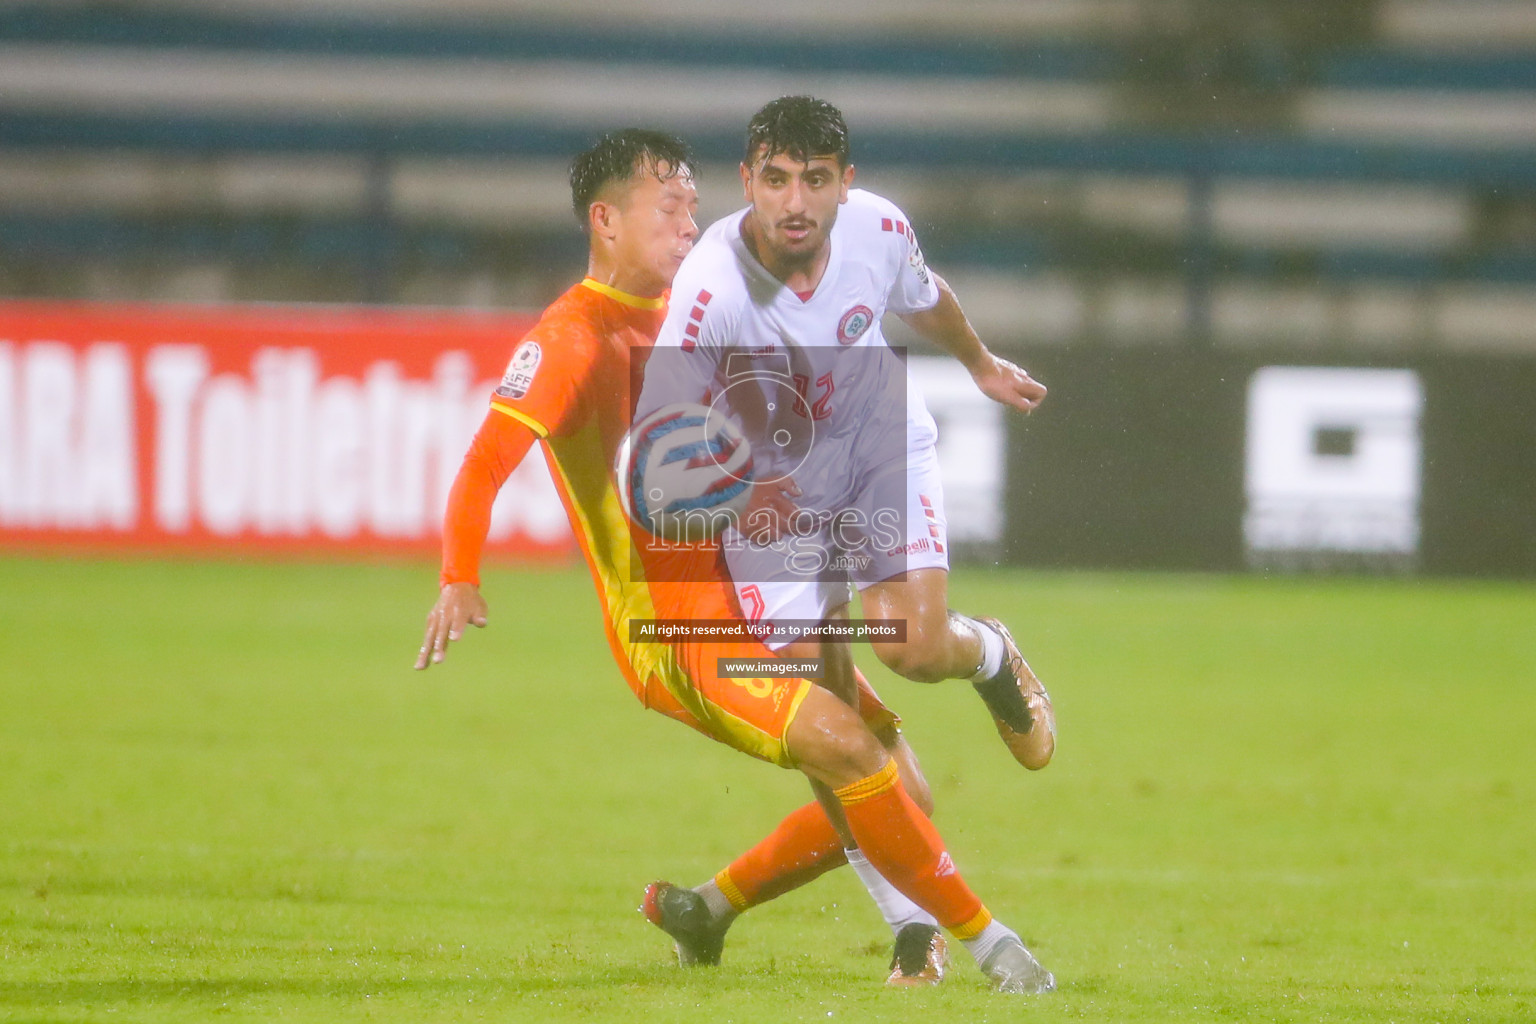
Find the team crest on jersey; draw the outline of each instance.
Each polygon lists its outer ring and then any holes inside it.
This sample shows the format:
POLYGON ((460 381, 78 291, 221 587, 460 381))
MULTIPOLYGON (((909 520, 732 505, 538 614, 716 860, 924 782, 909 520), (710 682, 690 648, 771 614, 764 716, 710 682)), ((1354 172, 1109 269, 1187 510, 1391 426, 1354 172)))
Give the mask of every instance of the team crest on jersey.
POLYGON ((843 345, 850 345, 857 341, 869 328, 874 320, 874 313, 868 306, 858 305, 847 311, 840 320, 837 328, 838 342, 843 345))
POLYGON ((542 359, 542 350, 536 341, 526 340, 516 349, 495 394, 503 398, 516 399, 522 398, 527 394, 542 359))

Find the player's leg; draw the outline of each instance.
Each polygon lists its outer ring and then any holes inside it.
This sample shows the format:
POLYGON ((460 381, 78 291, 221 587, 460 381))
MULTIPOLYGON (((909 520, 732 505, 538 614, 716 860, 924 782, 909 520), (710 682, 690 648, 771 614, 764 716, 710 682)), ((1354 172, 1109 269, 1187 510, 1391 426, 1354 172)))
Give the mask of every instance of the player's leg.
POLYGON ((932 822, 907 794, 894 761, 853 710, 824 689, 813 688, 802 702, 786 734, 787 749, 806 776, 833 788, 854 839, 876 870, 962 942, 1001 991, 1044 993, 1054 988, 1054 978, 1027 952, 1017 934, 996 920, 965 883, 932 822))
MULTIPOLYGON (((867 861, 849 834, 839 801, 827 786, 812 782, 818 801, 797 809, 781 821, 772 832, 709 879, 689 890, 661 880, 648 885, 641 908, 648 918, 673 937, 681 964, 713 964, 719 961, 725 935, 739 914, 807 883, 843 863, 850 863, 884 918, 899 938, 903 928, 917 924, 934 927, 933 919, 886 880, 867 861)), ((777 637, 764 643, 782 657, 823 659, 823 672, 818 682, 858 711, 898 764, 905 786, 925 813, 932 813, 931 793, 913 751, 899 732, 900 719, 882 701, 855 667, 847 644, 807 640, 789 642, 777 637)), ((787 578, 750 584, 736 582, 738 602, 749 621, 763 623, 847 618, 848 585, 787 578)), ((942 941, 926 953, 923 967, 911 975, 931 984, 942 976, 942 941)), ((712 688, 706 663, 695 667, 705 675, 702 686, 712 688)), ((897 957, 905 969, 912 968, 913 956, 897 957)), ((895 972, 896 984, 907 979, 907 973, 895 972)), ((751 569, 760 574, 772 564, 751 569)))
MULTIPOLYGON (((741 910, 809 882, 826 871, 846 863, 842 841, 819 804, 813 801, 787 816, 772 833, 703 885, 692 889, 659 880, 647 885, 639 911, 674 940, 675 952, 682 967, 719 964, 726 934, 741 910)), ((721 653, 749 657, 770 653, 758 645, 679 645, 674 649, 680 658, 675 671, 653 674, 639 693, 643 705, 736 749, 787 768, 791 765, 781 737, 789 721, 780 709, 799 700, 794 686, 807 689, 814 685, 802 680, 722 679, 712 663, 721 653)))
MULTIPOLYGON (((847 863, 846 842, 819 802, 813 801, 786 816, 773 831, 707 881, 691 889, 658 880, 647 886, 640 910, 673 938, 681 965, 718 964, 727 932, 740 912, 806 884, 824 872, 847 863)), ((768 648, 755 644, 721 645, 684 644, 677 647, 677 671, 657 674, 640 695, 645 705, 736 748, 787 767, 792 766, 781 739, 789 721, 788 709, 798 704, 797 690, 815 685, 802 679, 727 679, 719 673, 721 655, 760 659, 772 656, 768 648)), ((855 669, 856 702, 864 706, 873 726, 897 744, 899 719, 884 706, 855 669)), ((908 747, 901 743, 900 760, 925 798, 927 786, 908 747)), ((784 644, 773 644, 780 656, 814 657, 820 654, 820 644, 809 640, 787 651, 784 644)), ((815 621, 816 598, 812 595, 798 617, 815 621)))
POLYGON ((939 467, 935 450, 930 446, 907 453, 905 464, 882 466, 860 497, 868 517, 902 507, 905 543, 894 551, 872 548, 870 561, 856 574, 865 618, 894 619, 906 622, 903 641, 873 644, 875 654, 893 671, 913 681, 931 683, 953 678, 970 679, 989 708, 998 731, 1017 760, 1032 770, 1046 766, 1054 752, 1055 722, 1048 694, 1028 667, 1005 627, 997 620, 972 618, 950 610, 948 590, 948 537, 939 467))
MULTIPOLYGON (((759 624, 846 621, 849 614, 849 590, 846 582, 808 579, 787 569, 783 558, 741 549, 727 549, 727 559, 739 608, 748 621, 759 624)), ((933 809, 931 792, 910 747, 900 740, 899 717, 885 706, 853 661, 848 643, 765 639, 765 645, 779 655, 794 659, 823 658, 825 671, 817 682, 855 708, 895 755, 900 741, 899 763, 911 795, 929 815, 933 809)), ((840 819, 834 809, 833 816, 835 828, 840 819)))
MULTIPOLYGON (((816 682, 859 712, 860 716, 896 759, 909 793, 927 815, 932 815, 933 807, 931 791, 918 763, 915 753, 899 732, 900 718, 886 706, 854 663, 850 643, 824 638, 819 641, 802 641, 788 644, 777 650, 780 655, 793 659, 821 658, 823 675, 816 682)), ((840 807, 829 791, 813 780, 812 785, 839 834, 848 838, 841 816, 840 807)), ((824 615, 822 622, 837 624, 846 623, 849 617, 849 605, 844 601, 824 615)))
MULTIPOLYGON (((884 877, 858 846, 834 790, 813 778, 810 783, 821 807, 839 835, 846 860, 864 886, 881 915, 891 929, 895 943, 888 984, 898 986, 934 985, 942 982, 948 963, 948 946, 935 918, 884 877)), ((823 664, 822 685, 859 712, 861 718, 891 754, 906 789, 925 816, 931 816, 933 807, 930 791, 910 745, 900 736, 898 717, 887 709, 854 665, 848 642, 823 639, 819 648, 823 664)), ((829 613, 824 621, 837 623, 846 622, 849 608, 844 604, 829 613)))
POLYGON ((992 642, 974 620, 950 613, 947 587, 949 562, 947 523, 937 451, 932 444, 906 452, 904 460, 888 460, 872 471, 856 499, 862 520, 884 522, 903 542, 893 551, 888 542, 876 545, 874 532, 856 538, 871 555, 855 574, 866 619, 898 619, 905 622, 905 635, 901 642, 874 642, 874 653, 894 672, 912 681, 926 683, 973 676, 991 660, 1002 661, 1002 644, 992 642))
MULTIPOLYGON (((854 664, 849 643, 825 638, 818 641, 799 641, 784 645, 778 652, 792 658, 821 657, 823 670, 819 683, 856 710, 894 758, 909 794, 927 816, 933 813, 932 795, 913 750, 899 732, 900 718, 887 708, 854 664)), ((911 925, 937 926, 935 920, 881 876, 861 852, 848 829, 840 804, 830 788, 812 779, 812 790, 841 841, 846 862, 851 866, 895 936, 911 925)), ((755 587, 758 613, 764 621, 777 622, 797 619, 837 624, 847 622, 849 612, 847 583, 814 581, 796 582, 763 582, 755 587)), ((942 961, 937 961, 926 974, 935 982, 942 976, 942 961)))
MULTIPOLYGON (((827 872, 848 863, 853 868, 892 931, 895 942, 887 984, 900 987, 938 984, 948 966, 948 946, 935 920, 882 877, 860 850, 832 827, 826 808, 817 800, 801 806, 784 818, 772 832, 702 884, 687 890, 659 880, 646 886, 640 912, 672 937, 680 966, 715 965, 720 962, 727 933, 741 914, 811 882, 827 872)), ((904 780, 915 767, 915 756, 900 735, 888 749, 901 765, 904 780)))
MULTIPOLYGON (((947 569, 938 567, 917 568, 869 585, 859 592, 866 619, 899 619, 906 623, 905 636, 901 642, 878 642, 871 645, 876 656, 894 672, 914 682, 935 683, 948 679, 969 678, 985 669, 987 635, 975 620, 951 612, 948 606, 947 569)), ((1003 647, 999 642, 994 657, 1001 664, 1003 647)))
MULTIPOLYGON (((850 861, 848 847, 854 846, 839 807, 830 791, 812 780, 817 799, 786 816, 771 833, 702 884, 686 890, 662 879, 647 885, 640 910, 651 921, 673 938, 681 966, 719 964, 725 936, 741 913, 814 880, 822 874, 850 861)), ((782 645, 772 644, 780 656, 796 659, 822 658, 823 672, 817 683, 852 703, 857 703, 850 662, 814 640, 782 645)))
MULTIPOLYGON (((846 860, 861 882, 893 934, 894 945, 886 984, 898 987, 938 985, 944 978, 949 962, 948 943, 936 919, 883 876, 858 846, 847 825, 846 817, 833 791, 822 783, 813 780, 811 784, 821 807, 829 818, 840 821, 839 835, 846 860)), ((933 809, 931 794, 913 750, 894 724, 873 729, 898 766, 898 773, 904 787, 923 814, 931 817, 933 809)), ((863 717, 867 725, 875 725, 867 714, 863 717)), ((874 694, 866 685, 865 692, 874 694)))
POLYGON ((1019 762, 1033 771, 1047 766, 1055 750, 1055 713, 1046 689, 1029 667, 1005 626, 995 619, 969 617, 948 609, 947 570, 934 567, 916 569, 894 578, 870 585, 860 592, 866 618, 901 619, 907 623, 905 642, 877 644, 875 653, 891 670, 922 683, 954 678, 969 679, 986 704, 1002 739, 1019 762))
MULTIPOLYGON (((713 914, 731 917, 799 888, 828 871, 851 861, 893 931, 914 920, 922 920, 921 912, 881 878, 868 879, 860 866, 868 864, 846 836, 846 822, 831 790, 816 784, 827 792, 838 809, 830 815, 820 799, 801 806, 784 818, 774 830, 694 890, 707 897, 713 914)), ((926 800, 927 786, 913 750, 900 734, 881 740, 897 764, 904 784, 923 813, 931 813, 931 800, 926 800)))
MULTIPOLYGON (((898 941, 890 984, 933 984, 941 980, 947 951, 931 917, 881 876, 849 837, 839 802, 827 787, 812 783, 826 799, 803 805, 784 818, 773 831, 705 882, 688 891, 659 880, 648 885, 641 911, 674 939, 681 964, 718 964, 726 932, 740 913, 785 894, 846 863, 852 866, 898 941)), ((886 707, 849 659, 848 666, 855 685, 854 703, 860 708, 861 716, 898 764, 903 783, 925 814, 932 814, 931 793, 913 750, 899 731, 899 718, 886 707)), ((782 652, 797 657, 812 656, 817 646, 804 645, 782 652)))
MULTIPOLYGON (((965 944, 985 972, 1002 991, 1048 991, 1055 981, 1027 952, 1017 935, 993 919, 961 878, 932 823, 907 793, 895 761, 858 712, 829 691, 800 678, 732 678, 717 669, 725 657, 755 657, 764 650, 756 644, 678 644, 667 649, 678 660, 661 663, 643 695, 648 706, 687 723, 734 748, 784 767, 794 767, 833 790, 854 839, 878 872, 965 944)), ((668 893, 699 899, 695 892, 668 887, 668 893)), ((665 908, 646 906, 648 914, 665 908)))

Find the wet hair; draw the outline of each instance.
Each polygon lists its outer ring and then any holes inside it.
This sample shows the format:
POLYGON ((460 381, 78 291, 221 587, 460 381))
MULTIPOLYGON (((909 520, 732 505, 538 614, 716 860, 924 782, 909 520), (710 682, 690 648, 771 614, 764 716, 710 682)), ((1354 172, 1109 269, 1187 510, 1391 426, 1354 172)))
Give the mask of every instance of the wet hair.
POLYGON ((666 180, 679 174, 692 175, 692 155, 686 143, 667 133, 647 129, 627 128, 606 134, 593 146, 577 155, 571 162, 569 173, 573 211, 584 230, 589 226, 588 213, 591 203, 611 184, 631 182, 645 173, 666 180))
POLYGON ((796 161, 807 162, 816 157, 834 156, 842 167, 848 166, 850 153, 848 130, 843 114, 831 103, 808 96, 785 96, 770 102, 754 115, 748 126, 744 161, 749 167, 759 160, 766 160, 780 154, 786 154, 796 161))

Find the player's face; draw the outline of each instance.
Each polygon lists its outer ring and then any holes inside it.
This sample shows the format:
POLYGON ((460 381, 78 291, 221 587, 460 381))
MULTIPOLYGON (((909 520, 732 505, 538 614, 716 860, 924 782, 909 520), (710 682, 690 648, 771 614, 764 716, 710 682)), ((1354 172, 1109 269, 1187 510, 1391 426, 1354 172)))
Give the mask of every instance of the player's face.
POLYGON ((691 174, 686 170, 675 174, 668 164, 661 164, 656 174, 642 172, 628 187, 618 206, 617 233, 615 239, 616 255, 635 294, 658 294, 670 285, 683 259, 691 249, 699 233, 695 217, 698 205, 698 194, 691 174))
POLYGON ((853 165, 842 166, 835 156, 819 156, 803 162, 783 153, 765 159, 760 156, 750 164, 742 164, 741 173, 746 199, 751 205, 751 229, 765 264, 800 262, 814 257, 826 246, 841 203, 845 202, 854 176, 853 165))

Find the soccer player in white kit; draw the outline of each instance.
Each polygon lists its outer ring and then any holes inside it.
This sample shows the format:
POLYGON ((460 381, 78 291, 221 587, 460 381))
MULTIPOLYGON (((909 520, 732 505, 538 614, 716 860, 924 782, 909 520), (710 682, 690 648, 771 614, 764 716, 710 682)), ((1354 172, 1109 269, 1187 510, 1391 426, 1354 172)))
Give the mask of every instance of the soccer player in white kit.
POLYGON ((859 587, 865 618, 905 621, 905 641, 872 644, 884 664, 920 683, 963 677, 974 682, 1013 756, 1028 768, 1042 768, 1053 754, 1055 726, 1049 698, 1000 622, 952 613, 947 605, 947 540, 932 418, 880 330, 880 317, 890 311, 967 366, 982 393, 1019 411, 1030 412, 1046 390, 1016 365, 991 353, 972 330, 947 283, 927 268, 910 222, 893 203, 853 186, 846 125, 834 106, 808 97, 786 97, 769 104, 752 119, 741 174, 748 207, 712 225, 699 240, 674 280, 669 311, 647 369, 636 419, 670 401, 705 401, 755 423, 754 458, 759 483, 742 530, 763 545, 728 536, 723 547, 744 614, 759 621, 822 620, 846 615, 850 582, 859 587))
POLYGON ((879 326, 886 311, 899 315, 920 334, 962 361, 986 396, 1026 413, 1043 401, 1045 389, 1020 368, 990 352, 975 334, 948 285, 926 266, 913 228, 898 206, 854 187, 846 126, 835 106, 807 97, 786 97, 768 104, 751 122, 741 174, 748 207, 713 224, 698 241, 674 279, 670 308, 647 369, 637 417, 669 401, 712 401, 759 420, 754 455, 759 486, 743 523, 748 537, 774 536, 767 545, 726 538, 726 556, 744 614, 759 621, 822 620, 848 605, 848 581, 859 587, 865 618, 905 621, 905 640, 871 645, 888 668, 915 682, 970 678, 984 698, 1009 749, 1028 768, 1044 767, 1055 748, 1051 703, 1000 623, 952 613, 947 602, 948 551, 934 421, 879 326))

